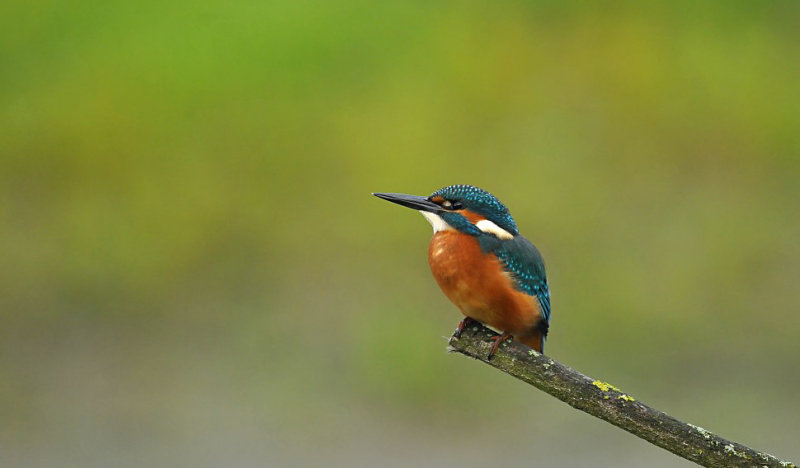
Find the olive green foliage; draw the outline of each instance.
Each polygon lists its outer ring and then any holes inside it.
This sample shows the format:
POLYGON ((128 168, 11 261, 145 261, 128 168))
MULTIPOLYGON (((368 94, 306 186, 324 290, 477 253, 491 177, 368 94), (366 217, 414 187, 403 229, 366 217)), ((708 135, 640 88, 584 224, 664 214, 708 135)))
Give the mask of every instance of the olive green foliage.
POLYGON ((417 213, 369 196, 374 191, 426 194, 451 183, 475 184, 497 195, 547 260, 553 311, 547 354, 590 375, 609 380, 659 409, 785 459, 798 459, 799 372, 800 176, 800 10, 797 2, 302 2, 14 1, 0 3, 0 414, 0 463, 4 466, 194 466, 410 463, 525 464, 534 459, 557 465, 674 466, 679 460, 502 376, 443 351, 460 315, 438 290, 425 265, 430 228, 417 213))

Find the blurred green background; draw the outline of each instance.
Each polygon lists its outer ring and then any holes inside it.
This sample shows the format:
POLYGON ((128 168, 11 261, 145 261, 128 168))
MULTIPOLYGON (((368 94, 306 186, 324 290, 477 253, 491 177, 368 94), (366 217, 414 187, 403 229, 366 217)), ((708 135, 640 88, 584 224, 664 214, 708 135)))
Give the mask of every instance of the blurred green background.
POLYGON ((3 2, 0 8, 0 458, 1 466, 480 466, 689 466, 675 457, 487 367, 445 352, 446 340, 461 316, 439 291, 425 262, 430 227, 418 214, 371 197, 373 190, 426 194, 445 185, 468 182, 490 190, 509 206, 523 232, 545 253, 553 294, 553 319, 547 354, 680 418, 783 458, 800 461, 800 347, 797 284, 800 277, 800 3, 784 2, 415 2, 127 2, 109 0, 70 2, 3 2))

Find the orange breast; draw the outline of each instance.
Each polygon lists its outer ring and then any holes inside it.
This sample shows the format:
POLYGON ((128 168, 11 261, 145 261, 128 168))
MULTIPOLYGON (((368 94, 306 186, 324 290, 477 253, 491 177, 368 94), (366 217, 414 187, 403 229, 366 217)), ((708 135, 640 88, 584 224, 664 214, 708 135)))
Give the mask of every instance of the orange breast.
POLYGON ((431 241, 429 248, 429 261, 432 272, 438 284, 447 297, 467 316, 490 326, 500 331, 506 331, 525 342, 529 341, 539 343, 540 337, 534 338, 536 324, 541 316, 541 312, 538 302, 535 298, 515 289, 511 277, 504 271, 500 262, 494 255, 484 253, 475 237, 452 230, 438 231, 431 241))

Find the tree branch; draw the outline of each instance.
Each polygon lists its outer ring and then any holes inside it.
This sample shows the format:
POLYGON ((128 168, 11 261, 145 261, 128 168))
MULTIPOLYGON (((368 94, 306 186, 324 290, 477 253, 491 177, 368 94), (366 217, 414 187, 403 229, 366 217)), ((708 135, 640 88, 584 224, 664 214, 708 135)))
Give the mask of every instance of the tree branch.
POLYGON ((700 427, 685 423, 640 402, 610 384, 590 378, 522 344, 509 340, 505 342, 490 362, 486 359, 492 343, 491 338, 498 334, 483 326, 474 323, 465 329, 459 339, 451 338, 449 350, 480 360, 557 398, 575 408, 602 419, 674 454, 708 467, 796 467, 793 463, 782 461, 773 456, 727 440, 700 427))

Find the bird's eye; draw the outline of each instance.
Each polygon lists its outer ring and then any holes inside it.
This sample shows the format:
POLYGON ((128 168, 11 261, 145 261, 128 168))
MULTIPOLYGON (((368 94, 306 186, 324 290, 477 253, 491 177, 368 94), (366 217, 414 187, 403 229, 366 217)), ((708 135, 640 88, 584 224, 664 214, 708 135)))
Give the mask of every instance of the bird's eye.
POLYGON ((448 200, 446 200, 442 202, 442 207, 447 210, 458 210, 463 208, 463 206, 461 202, 456 201, 452 202, 448 200))

